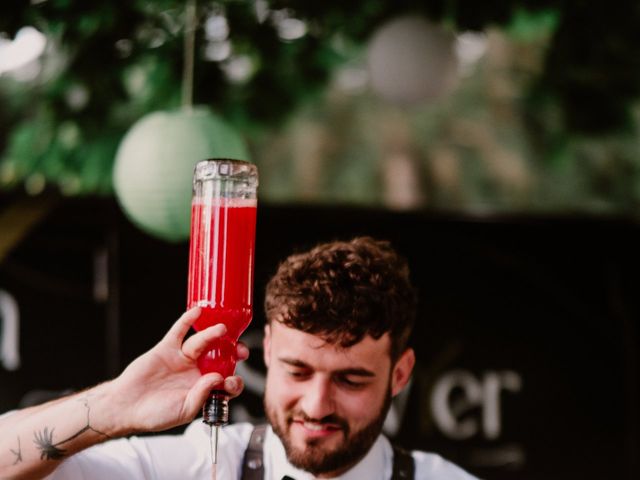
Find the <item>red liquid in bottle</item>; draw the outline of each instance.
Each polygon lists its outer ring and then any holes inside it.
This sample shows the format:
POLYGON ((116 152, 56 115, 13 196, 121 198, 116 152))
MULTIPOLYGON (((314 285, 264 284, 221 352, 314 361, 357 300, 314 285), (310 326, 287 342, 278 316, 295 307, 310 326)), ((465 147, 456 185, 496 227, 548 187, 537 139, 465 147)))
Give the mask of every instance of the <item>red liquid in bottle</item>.
POLYGON ((202 373, 218 372, 225 377, 234 374, 236 362, 236 344, 239 337, 249 324, 252 317, 253 268, 255 244, 256 202, 252 200, 220 198, 209 202, 194 200, 192 207, 191 233, 187 308, 199 306, 204 310, 193 328, 198 331, 219 323, 224 323, 227 327, 227 334, 212 346, 212 350, 199 358, 198 365, 202 373))

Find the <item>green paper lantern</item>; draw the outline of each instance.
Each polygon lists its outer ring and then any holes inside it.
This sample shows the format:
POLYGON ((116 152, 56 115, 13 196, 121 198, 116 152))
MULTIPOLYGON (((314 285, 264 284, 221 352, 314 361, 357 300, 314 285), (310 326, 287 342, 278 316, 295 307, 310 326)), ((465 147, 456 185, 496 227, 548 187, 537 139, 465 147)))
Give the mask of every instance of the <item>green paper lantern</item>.
POLYGON ((147 115, 140 120, 127 132, 117 151, 114 168, 114 187, 117 200, 127 217, 142 230, 153 236, 172 242, 187 240, 190 232, 190 205, 192 190, 192 180, 195 164, 199 161, 208 158, 218 157, 248 160, 248 149, 239 134, 219 117, 206 108, 170 112, 155 112, 147 115))

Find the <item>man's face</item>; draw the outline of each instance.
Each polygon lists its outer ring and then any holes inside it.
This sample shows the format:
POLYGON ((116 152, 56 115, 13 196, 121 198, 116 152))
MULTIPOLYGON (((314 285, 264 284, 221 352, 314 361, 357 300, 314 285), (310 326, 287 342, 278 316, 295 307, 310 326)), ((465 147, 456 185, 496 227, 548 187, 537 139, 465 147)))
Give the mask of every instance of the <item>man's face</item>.
POLYGON ((352 347, 344 348, 325 342, 322 338, 287 327, 276 321, 266 328, 264 355, 268 369, 265 396, 265 408, 269 421, 285 447, 289 461, 297 467, 308 471, 319 477, 337 475, 347 470, 365 455, 381 431, 392 396, 398 394, 408 380, 414 360, 413 351, 407 350, 392 368, 390 357, 390 339, 387 333, 377 340, 368 336, 352 347))

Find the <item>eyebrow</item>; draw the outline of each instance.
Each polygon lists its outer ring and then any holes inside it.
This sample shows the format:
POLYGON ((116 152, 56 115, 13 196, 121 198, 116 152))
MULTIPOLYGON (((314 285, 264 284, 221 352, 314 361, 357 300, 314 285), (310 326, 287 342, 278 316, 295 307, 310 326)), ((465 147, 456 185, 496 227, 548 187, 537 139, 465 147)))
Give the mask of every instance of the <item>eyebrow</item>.
MULTIPOLYGON (((350 375, 366 377, 374 377, 376 372, 363 368, 346 368, 332 372, 342 375, 350 375)), ((300 360, 286 357, 278 357, 278 360, 284 363, 294 367, 301 368, 311 368, 311 366, 304 362, 300 360)))

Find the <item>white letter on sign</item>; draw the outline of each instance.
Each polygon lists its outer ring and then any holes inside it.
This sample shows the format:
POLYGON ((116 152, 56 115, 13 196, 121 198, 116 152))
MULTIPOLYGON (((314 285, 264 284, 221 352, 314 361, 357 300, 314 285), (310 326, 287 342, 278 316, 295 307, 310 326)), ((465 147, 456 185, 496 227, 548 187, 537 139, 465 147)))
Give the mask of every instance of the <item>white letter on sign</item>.
POLYGON ((470 372, 463 370, 454 370, 443 375, 434 385, 431 400, 431 405, 434 421, 444 435, 452 439, 461 440, 475 436, 481 428, 484 438, 495 439, 499 437, 501 432, 501 390, 507 390, 513 392, 519 392, 522 384, 521 378, 515 371, 486 372, 481 380, 477 378, 470 372), (478 409, 481 414, 480 419, 468 412, 478 409), (452 400, 452 393, 455 389, 460 394, 452 400))
POLYGON ((20 365, 19 344, 19 312, 17 303, 13 297, 6 291, 0 290, 0 327, 0 361, 5 369, 12 371, 18 369, 20 365))

